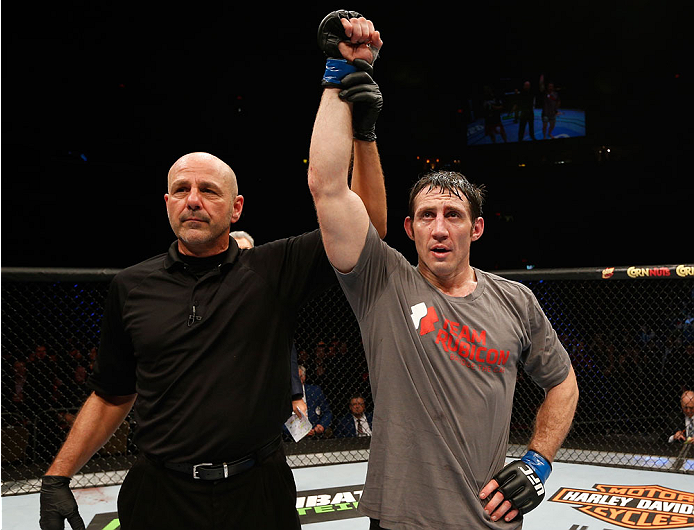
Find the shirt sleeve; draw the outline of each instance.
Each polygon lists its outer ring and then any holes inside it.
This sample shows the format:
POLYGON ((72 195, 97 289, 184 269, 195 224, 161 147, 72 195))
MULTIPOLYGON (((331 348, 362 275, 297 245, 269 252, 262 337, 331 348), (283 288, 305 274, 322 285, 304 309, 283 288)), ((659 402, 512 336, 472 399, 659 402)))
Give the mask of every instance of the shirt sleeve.
POLYGON ((524 369, 539 386, 546 390, 560 384, 568 375, 571 364, 569 356, 532 291, 528 290, 528 321, 531 343, 524 361, 524 369))
POLYGON ((396 268, 401 255, 396 251, 389 249, 388 245, 380 238, 374 226, 370 225, 364 247, 356 265, 353 270, 348 273, 342 273, 335 269, 338 280, 358 320, 362 321, 367 314, 371 311, 387 286, 390 275, 396 268))
POLYGON ((327 258, 319 230, 315 230, 298 236, 275 241, 256 247, 251 255, 253 269, 264 277, 269 283, 273 284, 278 297, 292 311, 326 289, 337 284, 335 274, 327 258))
POLYGON ((101 331, 100 345, 95 364, 94 370, 88 381, 88 386, 96 392, 106 395, 128 395, 136 393, 135 359, 133 346, 124 329, 122 315, 122 311, 126 294, 123 282, 116 276, 110 286, 105 305, 101 331))

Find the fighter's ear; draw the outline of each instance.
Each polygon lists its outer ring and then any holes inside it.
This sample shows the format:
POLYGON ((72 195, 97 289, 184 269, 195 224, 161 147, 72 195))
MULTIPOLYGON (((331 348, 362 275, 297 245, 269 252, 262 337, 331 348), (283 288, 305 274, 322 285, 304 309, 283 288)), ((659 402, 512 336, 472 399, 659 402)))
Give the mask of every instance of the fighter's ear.
POLYGON ((478 240, 482 235, 484 231, 484 220, 482 217, 478 217, 473 224, 472 229, 471 237, 472 241, 478 240))
POLYGON ((412 219, 408 216, 407 216, 404 221, 404 228, 409 238, 414 241, 414 235, 412 227, 412 219))

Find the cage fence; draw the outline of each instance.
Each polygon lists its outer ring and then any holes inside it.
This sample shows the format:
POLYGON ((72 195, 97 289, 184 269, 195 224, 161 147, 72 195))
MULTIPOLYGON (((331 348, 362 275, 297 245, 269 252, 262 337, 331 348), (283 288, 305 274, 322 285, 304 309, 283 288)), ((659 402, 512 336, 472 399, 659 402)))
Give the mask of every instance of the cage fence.
MULTIPOLYGON (((525 284, 534 292, 572 359, 581 394, 572 428, 556 460, 694 474, 694 452, 687 454, 693 444, 667 443, 681 415, 679 400, 683 390, 694 388, 694 267, 688 264, 651 267, 509 271, 497 273, 525 284)), ((38 492, 40 479, 64 440, 88 391, 86 384, 98 349, 103 303, 116 270, 2 269, 2 423, 1 452, 2 495, 38 492)), ((295 338, 299 364, 306 368, 306 382, 320 387, 325 399, 320 411, 327 428, 322 434, 306 437, 297 443, 285 433, 285 449, 290 466, 297 467, 368 460, 370 436, 346 428, 351 404, 363 402, 368 416, 372 403, 368 373, 358 325, 341 290, 336 286, 318 297, 300 311, 295 338)), ((129 415, 106 445, 95 454, 71 483, 74 488, 120 484, 138 452, 132 438, 137 426, 129 415)), ((522 455, 532 433, 535 414, 544 396, 542 391, 519 369, 511 421, 508 456, 522 455)))

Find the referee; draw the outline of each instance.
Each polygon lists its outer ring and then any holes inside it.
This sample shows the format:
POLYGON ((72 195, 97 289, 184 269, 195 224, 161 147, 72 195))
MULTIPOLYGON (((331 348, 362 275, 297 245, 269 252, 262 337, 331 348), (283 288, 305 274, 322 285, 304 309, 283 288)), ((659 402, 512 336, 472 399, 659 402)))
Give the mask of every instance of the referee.
MULTIPOLYGON (((122 530, 268 528, 284 529, 301 528, 295 507, 296 487, 280 441, 281 426, 290 414, 290 352, 298 309, 314 295, 337 281, 326 257, 319 230, 241 251, 228 229, 241 215, 244 199, 238 192, 235 174, 225 162, 208 153, 191 153, 178 159, 169 170, 166 206, 170 224, 177 238, 168 251, 120 272, 112 282, 106 302, 99 353, 90 384, 93 391, 84 404, 66 440, 42 481, 40 526, 44 530, 63 528, 65 518, 74 530, 85 528, 69 486, 70 479, 109 438, 134 406, 136 425, 135 440, 140 454, 121 487, 117 506, 122 530)), ((372 208, 373 218, 385 234, 385 193, 380 165, 371 163, 355 168, 353 185, 372 208)), ((355 159, 375 156, 375 144, 355 141, 355 159)))

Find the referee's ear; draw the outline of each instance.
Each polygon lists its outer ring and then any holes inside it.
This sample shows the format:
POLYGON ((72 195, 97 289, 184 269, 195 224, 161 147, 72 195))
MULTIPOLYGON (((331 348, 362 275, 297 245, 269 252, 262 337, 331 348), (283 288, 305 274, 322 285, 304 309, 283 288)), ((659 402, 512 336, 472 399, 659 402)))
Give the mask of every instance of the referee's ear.
POLYGON ((233 199, 232 206, 231 218, 230 223, 234 223, 238 221, 241 215, 243 207, 244 201, 244 197, 241 195, 235 195, 237 196, 233 199))

